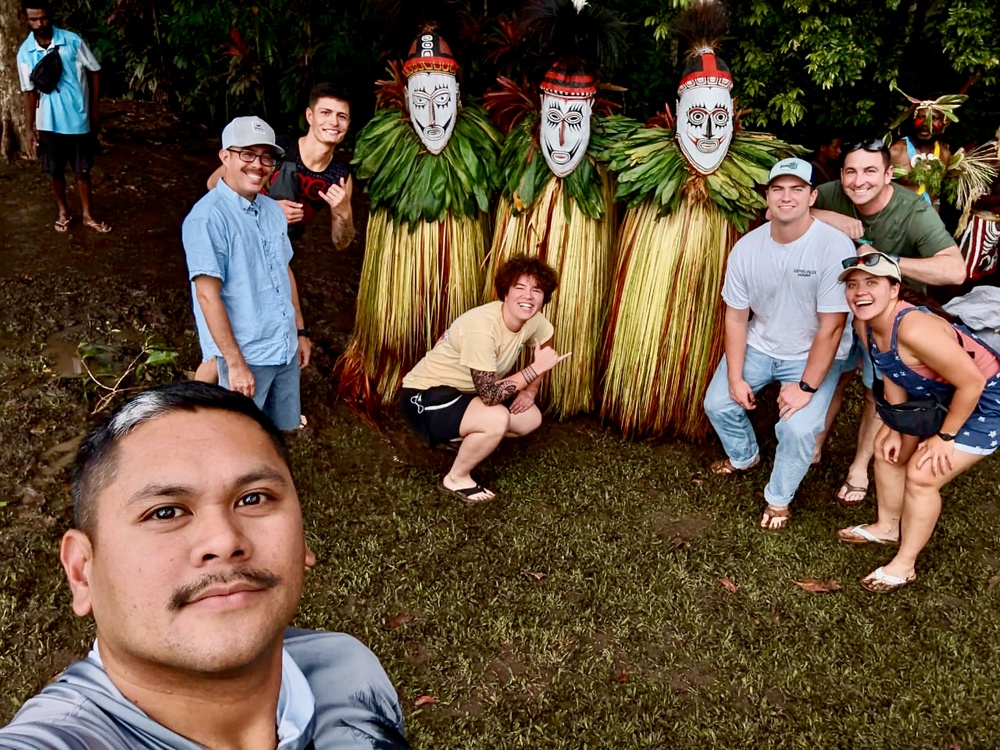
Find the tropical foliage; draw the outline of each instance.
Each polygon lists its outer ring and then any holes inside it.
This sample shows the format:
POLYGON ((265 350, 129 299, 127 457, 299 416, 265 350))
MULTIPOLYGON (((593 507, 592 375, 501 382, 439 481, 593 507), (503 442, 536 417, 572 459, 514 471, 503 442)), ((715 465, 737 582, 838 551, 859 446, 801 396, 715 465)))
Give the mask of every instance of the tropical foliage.
MULTIPOLYGON (((971 98, 951 132, 952 139, 986 141, 996 126, 1000 105, 1000 16, 991 0, 728 0, 730 35, 721 52, 734 71, 738 101, 752 111, 744 118, 748 126, 787 134, 792 126, 829 126, 861 132, 885 127, 907 102, 890 89, 894 85, 922 99, 931 92, 956 93, 966 84, 971 98)), ((331 4, 310 0, 239 2, 232 0, 65 0, 57 11, 57 21, 84 33, 103 59, 113 94, 162 98, 192 112, 210 114, 216 122, 250 107, 276 121, 298 119, 305 90, 312 81, 332 79, 348 86, 356 98, 355 117, 365 118, 374 110, 373 83, 384 68, 384 59, 400 56, 405 50, 383 50, 380 38, 386 20, 373 18, 371 3, 364 0, 331 4)), ((601 78, 628 88, 624 96, 625 114, 642 119, 672 103, 681 62, 671 44, 669 25, 676 12, 691 0, 602 0, 628 22, 628 48, 617 69, 604 71, 601 78)), ((520 7, 519 0, 469 0, 470 9, 480 18, 475 41, 459 40, 469 60, 463 60, 463 95, 481 95, 497 78, 487 59, 495 19, 520 7)))

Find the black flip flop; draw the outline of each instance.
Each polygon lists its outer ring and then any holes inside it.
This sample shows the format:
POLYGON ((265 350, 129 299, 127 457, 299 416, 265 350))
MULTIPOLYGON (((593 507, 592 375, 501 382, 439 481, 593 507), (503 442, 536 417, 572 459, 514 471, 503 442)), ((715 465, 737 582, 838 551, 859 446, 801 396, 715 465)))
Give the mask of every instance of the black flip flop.
POLYGON ((472 496, 489 491, 479 483, 472 487, 456 490, 448 488, 442 484, 438 484, 438 489, 446 495, 456 497, 468 505, 475 505, 490 502, 496 499, 496 495, 483 499, 473 500, 472 496))

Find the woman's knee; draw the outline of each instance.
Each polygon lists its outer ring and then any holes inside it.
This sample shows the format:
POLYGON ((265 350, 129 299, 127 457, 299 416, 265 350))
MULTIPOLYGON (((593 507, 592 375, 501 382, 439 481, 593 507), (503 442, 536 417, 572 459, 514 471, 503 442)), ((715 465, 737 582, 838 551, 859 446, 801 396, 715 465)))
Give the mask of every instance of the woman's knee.
POLYGON ((524 436, 539 428, 543 420, 542 413, 538 407, 534 405, 527 410, 519 414, 510 416, 509 427, 509 431, 514 433, 519 436, 524 436))
POLYGON ((509 410, 504 405, 493 405, 485 408, 482 422, 483 432, 502 436, 506 434, 509 428, 511 416, 509 410))
POLYGON ((907 488, 922 490, 937 490, 941 488, 945 482, 943 478, 934 475, 931 461, 925 461, 922 466, 918 466, 919 456, 915 455, 906 463, 906 482, 907 488))

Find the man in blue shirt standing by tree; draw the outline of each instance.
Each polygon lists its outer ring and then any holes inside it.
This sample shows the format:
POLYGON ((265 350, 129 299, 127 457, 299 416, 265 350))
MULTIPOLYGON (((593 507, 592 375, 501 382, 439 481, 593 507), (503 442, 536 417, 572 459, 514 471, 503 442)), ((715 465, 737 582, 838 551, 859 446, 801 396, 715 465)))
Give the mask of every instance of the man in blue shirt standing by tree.
POLYGON ((205 357, 216 357, 220 385, 252 398, 281 430, 294 430, 300 426, 299 370, 310 362, 311 345, 300 308, 296 282, 289 265, 293 254, 284 213, 273 198, 259 195, 283 151, 276 143, 273 129, 260 117, 238 117, 224 128, 219 156, 224 169, 218 184, 195 205, 183 223, 182 236, 192 288, 196 323, 205 357))
POLYGON ((95 144, 100 119, 98 62, 82 38, 71 32, 51 25, 48 0, 24 0, 23 7, 31 33, 17 52, 17 64, 29 137, 27 148, 29 157, 38 156, 46 174, 50 175, 59 212, 54 225, 57 232, 67 232, 73 220, 67 202, 65 172, 67 163, 73 168, 81 204, 83 225, 99 233, 111 232, 111 226, 93 217, 91 209, 92 186, 90 172, 93 165, 95 144), (32 73, 46 55, 59 55, 61 72, 52 91, 42 91, 32 79, 32 73))

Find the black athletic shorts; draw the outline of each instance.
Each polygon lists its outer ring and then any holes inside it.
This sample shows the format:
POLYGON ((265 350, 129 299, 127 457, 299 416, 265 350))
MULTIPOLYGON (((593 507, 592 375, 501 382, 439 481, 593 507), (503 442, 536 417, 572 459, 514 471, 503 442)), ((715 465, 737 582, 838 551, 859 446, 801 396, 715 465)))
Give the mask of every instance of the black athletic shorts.
POLYGON ((87 177, 93 165, 94 159, 94 140, 91 134, 70 135, 39 130, 37 151, 44 173, 53 177, 62 177, 68 164, 72 168, 75 175, 79 177, 87 177))
POLYGON ((463 392, 449 386, 440 386, 424 390, 404 388, 400 390, 400 404, 403 414, 414 431, 428 442, 431 447, 453 440, 460 437, 460 426, 466 410, 473 399, 478 395, 474 392, 463 392))

